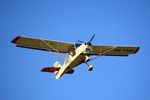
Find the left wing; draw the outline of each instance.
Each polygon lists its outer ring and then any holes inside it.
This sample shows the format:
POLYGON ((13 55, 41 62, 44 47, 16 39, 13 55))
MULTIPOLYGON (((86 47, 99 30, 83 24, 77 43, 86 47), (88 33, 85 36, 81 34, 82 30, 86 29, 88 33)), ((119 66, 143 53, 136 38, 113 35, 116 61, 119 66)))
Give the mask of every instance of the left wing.
POLYGON ((111 56, 128 56, 130 54, 135 54, 139 49, 139 47, 131 46, 113 46, 99 45, 94 45, 92 46, 92 50, 91 54, 88 55, 96 55, 111 56))
POLYGON ((49 40, 34 38, 26 37, 18 36, 10 42, 17 44, 17 47, 21 47, 25 48, 34 49, 48 51, 56 52, 59 51, 59 53, 68 53, 70 49, 74 47, 76 45, 78 44, 76 44, 70 43, 57 41, 49 40))

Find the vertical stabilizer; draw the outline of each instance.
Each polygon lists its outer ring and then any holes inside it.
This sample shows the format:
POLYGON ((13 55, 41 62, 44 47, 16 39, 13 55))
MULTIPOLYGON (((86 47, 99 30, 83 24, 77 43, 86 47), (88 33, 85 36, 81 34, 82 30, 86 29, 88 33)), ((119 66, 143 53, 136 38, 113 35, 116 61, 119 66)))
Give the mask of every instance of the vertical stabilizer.
MULTIPOLYGON (((57 60, 54 64, 54 67, 61 67, 61 65, 57 60)), ((58 72, 59 71, 55 71, 56 76, 58 72)))
POLYGON ((57 60, 54 64, 54 67, 61 67, 61 65, 57 60))

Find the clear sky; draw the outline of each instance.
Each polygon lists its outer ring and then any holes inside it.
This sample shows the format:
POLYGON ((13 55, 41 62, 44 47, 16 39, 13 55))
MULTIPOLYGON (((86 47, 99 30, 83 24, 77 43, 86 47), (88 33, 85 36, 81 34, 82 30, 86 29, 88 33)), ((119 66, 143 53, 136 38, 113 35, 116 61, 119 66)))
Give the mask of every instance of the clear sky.
POLYGON ((0 99, 3 100, 150 100, 150 45, 149 46, 150 40, 150 1, 148 0, 0 0, 0 51, 0 62, 1 66, 0 75, 0 99), (55 74, 39 72, 44 67, 53 67, 53 62, 58 61, 63 62, 60 58, 48 52, 35 50, 31 50, 22 48, 18 48, 10 42, 14 37, 19 35, 24 36, 69 42, 77 42, 76 40, 88 41, 94 33, 96 36, 93 41, 93 44, 112 45, 140 46, 139 52, 135 55, 131 55, 128 57, 102 57, 89 63, 95 66, 92 72, 87 72, 87 66, 83 64, 75 68, 75 73, 71 75, 64 75, 60 80, 56 80, 53 75, 55 74))

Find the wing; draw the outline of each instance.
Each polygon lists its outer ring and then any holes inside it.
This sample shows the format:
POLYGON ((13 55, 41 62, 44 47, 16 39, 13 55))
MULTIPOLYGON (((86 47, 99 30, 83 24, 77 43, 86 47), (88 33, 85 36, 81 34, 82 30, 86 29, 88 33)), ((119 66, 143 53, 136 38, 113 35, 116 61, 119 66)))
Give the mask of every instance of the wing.
POLYGON ((66 53, 72 48, 76 45, 72 43, 70 43, 57 41, 49 40, 34 38, 26 37, 18 36, 10 42, 17 44, 17 47, 21 47, 25 48, 34 49, 48 51, 56 52, 59 51, 59 53, 66 53))
POLYGON ((98 45, 93 45, 92 47, 92 51, 90 55, 97 55, 112 56, 128 56, 130 54, 135 54, 139 49, 139 47, 129 46, 112 46, 98 45))

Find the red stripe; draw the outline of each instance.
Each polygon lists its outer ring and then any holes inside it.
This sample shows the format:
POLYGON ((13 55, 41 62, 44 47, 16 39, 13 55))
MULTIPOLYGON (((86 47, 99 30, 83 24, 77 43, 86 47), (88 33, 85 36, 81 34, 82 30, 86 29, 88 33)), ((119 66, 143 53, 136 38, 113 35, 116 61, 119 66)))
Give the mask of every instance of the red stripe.
POLYGON ((10 42, 15 43, 16 43, 16 41, 22 36, 18 36, 16 37, 10 42))

